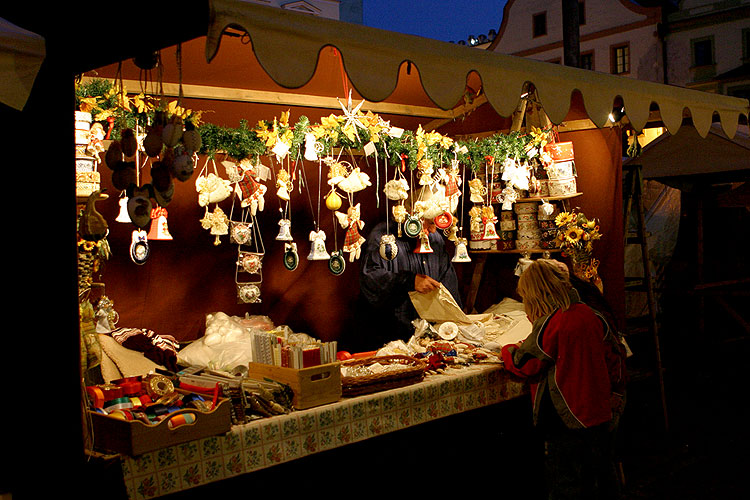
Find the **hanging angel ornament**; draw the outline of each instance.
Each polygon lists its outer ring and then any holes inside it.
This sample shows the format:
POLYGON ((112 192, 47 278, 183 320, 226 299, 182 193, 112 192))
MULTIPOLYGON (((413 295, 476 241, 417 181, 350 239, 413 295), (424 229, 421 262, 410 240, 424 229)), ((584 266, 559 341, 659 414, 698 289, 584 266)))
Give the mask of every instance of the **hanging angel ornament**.
POLYGON ((304 138, 305 150, 304 154, 304 158, 309 161, 319 161, 319 155, 323 150, 324 147, 322 143, 318 142, 314 134, 310 132, 306 132, 304 138))
POLYGON ((198 196, 198 202, 199 206, 204 207, 211 203, 218 203, 229 197, 232 191, 230 187, 231 182, 218 176, 216 173, 211 172, 207 174, 202 173, 196 180, 195 185, 198 196))
POLYGON ((227 165, 231 162, 224 162, 230 181, 234 181, 235 185, 235 193, 240 200, 240 204, 242 208, 250 208, 251 215, 255 216, 258 211, 264 211, 265 201, 264 197, 268 187, 258 181, 260 168, 267 168, 260 164, 254 165, 248 161, 243 160, 238 168, 233 169, 227 165))
POLYGON ((329 171, 327 175, 327 183, 334 188, 342 181, 346 178, 349 173, 349 169, 347 167, 351 165, 347 162, 339 162, 329 156, 323 159, 323 162, 327 164, 329 168, 329 171))
POLYGON ((419 184, 423 186, 427 186, 432 185, 434 181, 433 176, 434 172, 434 168, 433 161, 424 157, 423 159, 418 162, 417 168, 419 176, 419 184))
POLYGON ((203 229, 210 230, 210 234, 215 235, 214 245, 217 246, 221 243, 220 236, 229 234, 229 219, 220 207, 216 206, 213 212, 209 212, 207 208, 204 218, 200 220, 203 229))
POLYGON ((343 250, 349 254, 349 261, 352 262, 360 257, 362 244, 367 240, 358 231, 364 227, 364 223, 360 218, 360 204, 349 207, 346 214, 337 211, 335 214, 341 227, 347 230, 346 232, 343 250))
POLYGON ((371 185, 369 175, 361 171, 359 167, 355 167, 343 180, 338 183, 339 188, 346 193, 352 194, 360 191, 371 185))
POLYGON ((455 212, 458 206, 458 202, 461 194, 460 186, 462 181, 458 169, 458 161, 454 159, 451 162, 451 166, 447 169, 443 169, 442 178, 445 184, 445 197, 449 200, 451 213, 455 212))
POLYGON ((281 199, 285 201, 290 201, 290 194, 293 189, 293 183, 291 178, 291 174, 285 169, 281 168, 277 175, 276 188, 277 186, 277 196, 281 199))
POLYGON ((484 197, 487 193, 487 188, 483 184, 480 178, 476 177, 467 182, 469 186, 470 192, 470 201, 474 203, 484 203, 484 197))
POLYGON ((407 210, 403 203, 396 205, 392 208, 392 214, 394 219, 398 225, 398 236, 401 237, 402 235, 402 224, 406 221, 408 214, 407 210))
POLYGON ((499 195, 497 201, 502 204, 502 210, 512 210, 513 205, 519 197, 519 193, 514 187, 509 185, 505 187, 499 195))
POLYGON ((474 206, 469 210, 470 224, 470 229, 472 233, 478 233, 482 232, 483 228, 482 215, 482 208, 479 206, 474 206))
POLYGON ((501 179, 506 182, 506 186, 511 186, 522 191, 527 191, 529 188, 529 169, 528 165, 520 163, 509 157, 504 160, 501 179))

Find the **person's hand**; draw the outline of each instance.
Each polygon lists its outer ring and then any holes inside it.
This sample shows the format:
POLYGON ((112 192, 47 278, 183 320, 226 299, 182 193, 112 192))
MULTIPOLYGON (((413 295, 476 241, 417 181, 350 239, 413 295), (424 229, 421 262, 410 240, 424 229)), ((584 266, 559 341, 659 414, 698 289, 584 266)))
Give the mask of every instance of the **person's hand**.
POLYGON ((440 283, 436 280, 426 275, 420 274, 415 275, 415 291, 422 293, 428 293, 440 287, 440 283))

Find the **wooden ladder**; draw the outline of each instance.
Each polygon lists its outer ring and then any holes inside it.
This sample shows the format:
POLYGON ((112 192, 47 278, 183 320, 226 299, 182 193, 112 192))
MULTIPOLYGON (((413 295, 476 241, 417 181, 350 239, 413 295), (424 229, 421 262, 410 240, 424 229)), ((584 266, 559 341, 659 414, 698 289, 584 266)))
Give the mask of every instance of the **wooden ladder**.
POLYGON ((625 277, 625 291, 645 292, 647 296, 648 310, 648 327, 653 339, 657 378, 659 386, 665 429, 669 430, 669 425, 664 378, 664 372, 661 355, 655 296, 648 249, 648 244, 645 223, 645 214, 643 198, 643 182, 641 170, 641 165, 633 164, 623 165, 624 236, 624 245, 639 245, 641 249, 641 258, 643 270, 643 277, 625 277), (630 233, 632 211, 635 215, 635 234, 630 233))

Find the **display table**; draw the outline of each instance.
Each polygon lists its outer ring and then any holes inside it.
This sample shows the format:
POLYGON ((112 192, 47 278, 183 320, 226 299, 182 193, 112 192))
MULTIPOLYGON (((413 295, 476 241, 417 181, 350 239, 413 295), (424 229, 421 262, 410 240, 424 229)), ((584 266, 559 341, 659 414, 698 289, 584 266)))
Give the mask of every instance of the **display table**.
POLYGON ((343 399, 331 404, 235 426, 226 435, 209 437, 161 449, 136 457, 122 457, 122 469, 127 494, 130 499, 153 498, 248 473, 434 420, 512 399, 525 394, 525 385, 514 379, 498 363, 449 369, 443 374, 429 375, 420 383, 367 395, 343 399))

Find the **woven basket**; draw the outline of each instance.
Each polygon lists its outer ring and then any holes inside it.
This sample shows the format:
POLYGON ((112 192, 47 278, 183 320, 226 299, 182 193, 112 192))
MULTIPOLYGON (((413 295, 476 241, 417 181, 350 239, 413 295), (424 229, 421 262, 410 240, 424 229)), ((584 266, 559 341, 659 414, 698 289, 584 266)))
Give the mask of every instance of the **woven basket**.
POLYGON ((428 365, 426 361, 404 355, 393 355, 389 356, 379 356, 342 362, 342 396, 356 396, 405 386, 420 382, 423 378, 428 365), (398 364, 403 365, 403 369, 362 376, 343 376, 344 367, 361 366, 369 366, 377 363, 393 365, 398 364))

